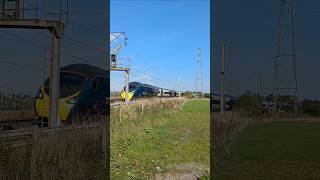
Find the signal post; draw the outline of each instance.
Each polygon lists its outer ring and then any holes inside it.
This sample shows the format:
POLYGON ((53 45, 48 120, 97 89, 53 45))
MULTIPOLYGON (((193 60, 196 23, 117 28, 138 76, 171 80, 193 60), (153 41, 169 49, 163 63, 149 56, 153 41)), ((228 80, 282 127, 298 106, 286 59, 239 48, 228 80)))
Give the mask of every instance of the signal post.
MULTIPOLYGON (((117 55, 123 47, 123 45, 121 44, 119 44, 112 50, 111 55, 111 65, 110 70, 117 71, 124 71, 125 73, 125 103, 127 104, 129 103, 129 99, 128 95, 129 91, 129 76, 130 70, 129 66, 130 66, 129 61, 128 59, 128 64, 121 63, 120 59, 116 57, 118 56, 117 55)), ((125 34, 125 32, 114 32, 110 34, 110 42, 112 42, 117 39, 118 39, 122 36, 123 36, 125 40, 124 41, 125 47, 127 38, 125 34)))

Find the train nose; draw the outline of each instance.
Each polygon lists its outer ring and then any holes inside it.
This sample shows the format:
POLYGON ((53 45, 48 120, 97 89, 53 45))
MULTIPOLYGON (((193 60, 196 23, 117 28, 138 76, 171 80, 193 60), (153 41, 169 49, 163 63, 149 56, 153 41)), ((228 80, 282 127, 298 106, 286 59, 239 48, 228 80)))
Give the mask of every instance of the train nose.
POLYGON ((123 90, 122 90, 120 94, 122 100, 125 99, 125 94, 123 90))

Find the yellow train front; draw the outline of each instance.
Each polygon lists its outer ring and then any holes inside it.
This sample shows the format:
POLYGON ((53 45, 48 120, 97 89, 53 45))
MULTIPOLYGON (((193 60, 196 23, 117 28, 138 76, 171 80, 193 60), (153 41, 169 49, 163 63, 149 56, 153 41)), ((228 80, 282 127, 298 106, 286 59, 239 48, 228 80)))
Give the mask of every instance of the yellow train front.
MULTIPOLYGON (((73 64, 65 67, 61 68, 60 73, 60 82, 59 101, 58 116, 60 120, 64 123, 71 123, 73 119, 79 118, 80 117, 87 113, 91 113, 104 112, 106 109, 106 100, 109 88, 106 77, 107 73, 106 71, 100 68, 86 64, 73 64)), ((48 78, 38 91, 35 102, 35 111, 38 118, 38 122, 40 126, 48 126, 49 106, 49 80, 48 78)))
MULTIPOLYGON (((122 100, 124 102, 126 97, 126 93, 125 89, 123 89, 120 94, 121 98, 121 102, 122 100)), ((130 89, 128 95, 128 99, 130 102, 133 98, 134 93, 132 90, 130 93, 130 89)))

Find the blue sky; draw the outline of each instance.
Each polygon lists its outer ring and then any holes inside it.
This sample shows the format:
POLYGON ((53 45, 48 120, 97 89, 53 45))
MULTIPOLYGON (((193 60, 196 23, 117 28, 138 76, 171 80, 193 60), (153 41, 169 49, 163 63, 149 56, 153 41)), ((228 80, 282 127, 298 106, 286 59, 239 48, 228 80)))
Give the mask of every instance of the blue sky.
MULTIPOLYGON (((110 0, 111 18, 110 20, 111 32, 126 32, 128 46, 121 50, 118 57, 129 57, 132 61, 132 70, 130 76, 130 81, 137 81, 161 87, 177 90, 178 76, 181 76, 182 91, 195 89, 197 61, 197 54, 198 48, 202 48, 203 74, 203 81, 204 91, 209 93, 210 81, 210 51, 210 11, 209 0, 174 0, 170 1, 146 0, 125 1, 119 0, 110 0)), ((111 72, 111 90, 121 90, 124 85, 124 72, 111 72)), ((110 45, 115 46, 116 42, 110 45)))
MULTIPOLYGON (((243 93, 247 90, 255 91, 255 73, 259 72, 261 79, 261 93, 265 95, 272 93, 273 83, 273 77, 277 40, 279 7, 280 5, 279 0, 224 0, 222 1, 214 1, 213 9, 213 28, 215 45, 220 41, 224 41, 227 46, 226 71, 225 75, 226 79, 226 93, 234 95, 239 95, 243 93)), ((307 98, 320 99, 320 85, 318 84, 320 73, 319 69, 320 65, 319 59, 320 55, 319 46, 320 37, 319 33, 320 29, 319 19, 320 15, 320 0, 314 0, 302 1, 294 0, 295 28, 296 60, 297 65, 298 93, 300 99, 307 98)))

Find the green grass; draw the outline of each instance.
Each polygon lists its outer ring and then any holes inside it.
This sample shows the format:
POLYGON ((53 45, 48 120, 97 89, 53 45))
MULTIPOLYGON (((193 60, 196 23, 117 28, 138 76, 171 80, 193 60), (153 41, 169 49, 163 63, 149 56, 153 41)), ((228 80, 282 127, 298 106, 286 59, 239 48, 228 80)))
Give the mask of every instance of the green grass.
MULTIPOLYGON (((137 179, 145 179, 153 177, 157 174, 162 173, 171 173, 177 165, 185 163, 195 163, 200 164, 206 168, 209 168, 209 147, 210 149, 209 132, 209 101, 188 101, 179 112, 171 113, 161 113, 152 117, 153 124, 149 127, 147 132, 134 135, 132 137, 128 136, 124 139, 123 137, 113 142, 111 138, 111 179, 123 179, 126 177, 137 179), (163 170, 157 170, 158 167, 163 170)), ((136 126, 144 126, 144 123, 150 124, 147 119, 143 120, 136 126)), ((132 127, 133 131, 136 127, 132 127)))
POLYGON ((230 157, 221 162, 219 162, 216 171, 217 175, 217 179, 263 179, 267 180, 272 179, 320 179, 320 123, 300 122, 272 122, 268 123, 254 123, 247 126, 234 140, 231 146, 230 153, 230 157))

